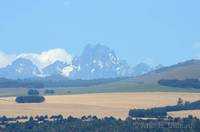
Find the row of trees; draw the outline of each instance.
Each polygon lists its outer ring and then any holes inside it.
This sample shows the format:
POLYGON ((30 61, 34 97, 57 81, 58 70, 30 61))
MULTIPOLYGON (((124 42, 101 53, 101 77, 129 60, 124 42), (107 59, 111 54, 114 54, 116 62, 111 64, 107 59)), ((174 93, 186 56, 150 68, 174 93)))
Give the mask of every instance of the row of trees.
POLYGON ((86 117, 78 118, 71 117, 65 118, 61 115, 57 115, 59 116, 53 116, 49 118, 47 117, 49 116, 38 116, 34 118, 30 117, 29 121, 25 122, 21 122, 9 123, 8 119, 6 117, 2 118, 1 122, 0 123, 1 124, 0 131, 3 132, 199 132, 200 130, 200 120, 191 116, 187 118, 182 119, 178 118, 174 118, 151 120, 134 120, 130 118, 125 119, 127 120, 116 119, 112 117, 106 117, 102 119, 99 119, 95 116, 90 116, 86 117))
POLYGON ((0 88, 11 88, 15 87, 16 88, 20 87, 31 88, 36 88, 53 87, 73 87, 86 86, 90 86, 102 84, 109 83, 121 80, 126 78, 117 78, 103 79, 85 80, 78 80, 80 79, 74 80, 70 80, 67 78, 59 80, 54 79, 42 78, 26 79, 22 80, 18 79, 19 80, 15 80, 0 78, 0 88))
POLYGON ((173 87, 186 88, 193 88, 200 89, 200 81, 197 79, 187 79, 183 80, 159 80, 158 82, 160 85, 173 87))
POLYGON ((20 87, 29 88, 44 88, 44 83, 38 81, 26 80, 15 80, 0 78, 0 88, 22 88, 20 87))
POLYGON ((180 97, 177 103, 177 105, 173 106, 169 106, 153 108, 149 109, 131 109, 129 112, 129 116, 131 117, 148 118, 161 118, 159 117, 163 118, 166 117, 168 112, 176 111, 187 110, 199 110, 200 108, 200 101, 196 101, 191 103, 187 101, 183 102, 183 101, 180 97))

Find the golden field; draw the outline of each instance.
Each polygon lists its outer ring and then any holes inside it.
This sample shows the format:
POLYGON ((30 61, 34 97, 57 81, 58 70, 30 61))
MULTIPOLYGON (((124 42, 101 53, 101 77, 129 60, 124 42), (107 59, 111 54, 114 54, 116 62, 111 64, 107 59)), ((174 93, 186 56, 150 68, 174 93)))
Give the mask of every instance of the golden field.
POLYGON ((174 112, 170 112, 167 114, 173 117, 182 117, 180 118, 189 117, 187 116, 192 115, 198 118, 200 118, 200 110, 188 110, 184 111, 174 112))
MULTIPOLYGON (((45 96, 46 100, 45 103, 39 104, 19 104, 15 103, 15 97, 4 97, 0 98, 0 116, 7 115, 5 116, 13 117, 25 115, 31 116, 42 115, 50 115, 48 116, 61 114, 67 116, 71 115, 73 116, 80 117, 84 115, 95 115, 99 117, 112 116, 119 118, 125 119, 128 115, 129 109, 134 108, 147 108, 163 106, 170 105, 175 105, 179 97, 185 100, 189 101, 193 101, 200 100, 200 94, 196 93, 187 93, 165 92, 140 92, 136 93, 105 93, 91 94, 69 95, 65 95, 45 96)), ((190 111, 186 112, 173 112, 169 115, 176 116, 182 116, 186 115, 195 114, 199 115, 200 111, 190 111)))

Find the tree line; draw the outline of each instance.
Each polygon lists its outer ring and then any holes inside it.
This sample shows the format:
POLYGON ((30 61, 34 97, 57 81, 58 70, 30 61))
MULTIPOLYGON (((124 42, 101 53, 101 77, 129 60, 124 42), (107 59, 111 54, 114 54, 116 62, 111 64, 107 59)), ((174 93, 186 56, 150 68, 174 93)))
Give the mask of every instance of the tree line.
POLYGON ((85 80, 78 80, 80 79, 74 80, 70 80, 67 78, 59 80, 53 79, 43 78, 25 79, 20 79, 14 80, 10 79, 0 78, 0 88, 22 88, 20 87, 27 88, 37 88, 54 87, 76 87, 87 86, 91 86, 103 84, 109 83, 121 80, 126 78, 117 78, 103 79, 85 80))
POLYGON ((0 118, 0 131, 3 132, 199 132, 200 130, 200 120, 191 116, 182 119, 180 118, 170 118, 164 119, 150 120, 152 119, 144 120, 139 119, 133 120, 135 119, 128 118, 125 120, 117 119, 113 117, 108 117, 102 118, 100 119, 95 116, 89 116, 87 117, 85 116, 81 118, 77 118, 70 116, 66 118, 65 118, 61 115, 57 115, 59 116, 50 116, 52 117, 44 116, 36 116, 35 118, 31 117, 29 118, 27 122, 21 122, 17 120, 13 121, 15 119, 12 119, 12 122, 9 122, 10 119, 4 116, 5 117, 0 118))
POLYGON ((200 81, 197 79, 191 79, 179 80, 173 79, 175 80, 171 80, 161 79, 163 80, 159 80, 158 83, 163 86, 175 87, 182 88, 193 88, 200 89, 200 81))
POLYGON ((19 88, 23 87, 24 88, 44 88, 44 83, 38 81, 28 80, 19 80, 21 79, 16 80, 1 78, 0 79, 0 88, 19 88))
POLYGON ((129 116, 131 117, 148 118, 165 118, 167 117, 167 113, 170 112, 176 111, 189 110, 200 110, 200 101, 196 101, 191 103, 187 101, 185 103, 180 97, 177 103, 177 105, 171 106, 160 107, 148 109, 131 109, 129 112, 129 116))

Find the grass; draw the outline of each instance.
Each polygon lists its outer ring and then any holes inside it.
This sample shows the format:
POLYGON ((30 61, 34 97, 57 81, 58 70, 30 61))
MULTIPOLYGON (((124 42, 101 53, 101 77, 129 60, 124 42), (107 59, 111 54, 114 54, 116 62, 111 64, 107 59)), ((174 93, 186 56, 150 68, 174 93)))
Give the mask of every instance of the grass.
POLYGON ((15 103, 15 97, 8 97, 0 98, 0 116, 5 115, 9 117, 24 116, 48 115, 48 116, 62 114, 63 116, 67 116, 71 115, 73 116, 80 117, 84 115, 95 115, 99 117, 109 116, 113 116, 119 118, 125 119, 128 115, 128 111, 133 108, 148 108, 164 106, 169 105, 175 105, 179 97, 183 99, 188 101, 192 101, 199 100, 200 94, 198 93, 187 93, 165 92, 143 92, 129 93, 131 92, 125 93, 107 93, 85 94, 63 95, 45 96, 46 100, 45 103, 37 104, 19 104, 15 103))
MULTIPOLYGON (((43 94, 45 93, 43 92, 47 89, 55 90, 55 95, 59 95, 84 94, 100 93, 104 93, 127 92, 185 92, 196 93, 200 93, 200 89, 188 88, 179 88, 171 87, 161 86, 157 84, 140 84, 120 83, 114 84, 110 83, 112 84, 101 85, 86 87, 74 87, 56 88, 49 88, 39 89, 40 93, 43 94)), ((0 91, 0 97, 4 97, 15 96, 24 95, 27 93, 27 89, 23 88, 1 88, 0 91)))
MULTIPOLYGON (((113 116, 119 118, 125 119, 128 115, 128 110, 132 108, 147 108, 163 106, 168 105, 172 105, 176 104, 178 98, 181 97, 185 100, 191 101, 200 99, 200 90, 196 89, 189 89, 169 87, 162 86, 155 84, 148 84, 150 85, 142 84, 128 84, 118 83, 117 85, 111 84, 102 85, 90 87, 78 87, 56 88, 50 88, 38 89, 43 94, 46 89, 55 90, 55 95, 48 96, 44 97, 47 98, 47 102, 43 104, 16 104, 14 100, 15 100, 14 96, 26 95, 28 89, 22 88, 10 88, 0 89, 0 106, 0 115, 15 116, 21 116, 26 115, 30 116, 43 115, 54 115, 61 114, 65 116, 73 115, 79 117, 85 115, 96 115, 100 117, 107 116, 113 116), (11 102, 7 101, 4 101, 4 98, 13 100, 11 102)), ((181 113, 177 112, 169 114, 175 117, 185 115, 188 113, 181 113)), ((193 114, 193 112, 189 112, 189 114, 193 114)))
MULTIPOLYGON (((106 93, 123 92, 189 92, 193 93, 199 92, 200 94, 200 89, 187 88, 178 88, 162 86, 155 84, 146 85, 144 84, 120 84, 116 85, 108 84, 107 85, 103 85, 90 87, 76 87, 70 88, 72 87, 62 88, 47 88, 56 91, 56 94, 69 94, 69 90, 70 92, 70 94, 80 94, 97 93, 106 93)), ((40 91, 42 92, 46 89, 44 89, 40 91)))
POLYGON ((184 118, 189 116, 190 115, 194 116, 195 117, 200 118, 200 110, 187 110, 183 111, 179 111, 173 112, 169 112, 168 115, 174 117, 179 117, 184 118))

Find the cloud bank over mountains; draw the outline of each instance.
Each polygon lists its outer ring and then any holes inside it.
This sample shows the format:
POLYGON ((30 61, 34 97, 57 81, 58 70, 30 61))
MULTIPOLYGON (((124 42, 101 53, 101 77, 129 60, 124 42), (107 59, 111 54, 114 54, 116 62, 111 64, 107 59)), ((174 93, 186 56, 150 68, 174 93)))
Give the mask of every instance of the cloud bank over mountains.
POLYGON ((0 61, 1 59, 0 64, 0 68, 6 67, 8 65, 12 63, 15 58, 15 56, 14 55, 10 55, 5 53, 1 51, 0 52, 0 61))
POLYGON ((0 52, 0 60, 1 58, 0 67, 0 77, 16 79, 20 78, 45 77, 57 75, 68 77, 72 79, 89 79, 110 78, 136 76, 144 74, 151 71, 156 69, 144 63, 140 63, 134 67, 129 66, 126 60, 122 60, 119 56, 117 56, 113 50, 108 47, 104 45, 99 44, 95 45, 88 44, 84 49, 81 55, 77 57, 74 57, 64 49, 52 49, 38 53, 24 53, 16 55, 12 55, 0 52))
POLYGON ((22 58, 26 59, 31 60, 33 64, 35 64, 39 68, 41 69, 50 65, 57 61, 63 62, 70 65, 71 64, 73 59, 72 55, 65 50, 63 49, 55 48, 57 49, 52 49, 45 51, 44 51, 40 53, 24 53, 16 55, 12 55, 4 53, 5 52, 0 52, 0 68, 6 67, 6 66, 10 64, 17 59, 22 58))

